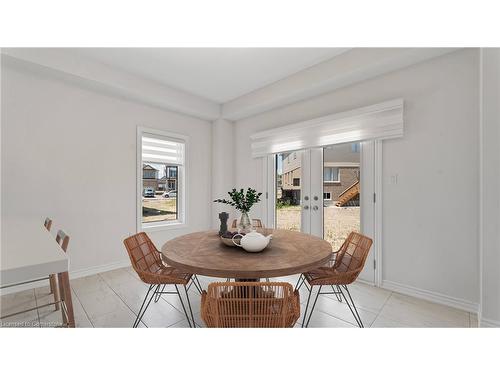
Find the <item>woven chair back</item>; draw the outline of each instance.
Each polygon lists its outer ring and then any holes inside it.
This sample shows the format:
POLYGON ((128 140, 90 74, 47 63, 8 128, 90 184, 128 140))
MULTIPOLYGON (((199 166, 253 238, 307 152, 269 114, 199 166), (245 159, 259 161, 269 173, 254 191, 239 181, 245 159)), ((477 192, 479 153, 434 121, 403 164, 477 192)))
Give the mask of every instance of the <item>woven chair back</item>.
POLYGON ((202 304, 202 315, 208 327, 230 328, 239 327, 247 328, 254 327, 268 328, 285 327, 293 327, 300 314, 300 304, 298 296, 298 292, 294 292, 292 285, 288 283, 278 282, 216 282, 209 285, 202 304))
POLYGON ((340 249, 333 267, 337 272, 346 272, 357 271, 361 272, 366 260, 373 241, 370 238, 355 232, 351 232, 340 249))
MULTIPOLYGON (((261 219, 252 219, 252 226, 255 228, 261 229, 265 227, 263 225, 261 219)), ((237 219, 233 219, 232 226, 234 228, 238 227, 237 226, 237 219)))
POLYGON ((124 243, 131 261, 133 268, 139 273, 143 271, 151 273, 157 273, 163 266, 159 252, 146 233, 141 232, 125 239, 124 243))

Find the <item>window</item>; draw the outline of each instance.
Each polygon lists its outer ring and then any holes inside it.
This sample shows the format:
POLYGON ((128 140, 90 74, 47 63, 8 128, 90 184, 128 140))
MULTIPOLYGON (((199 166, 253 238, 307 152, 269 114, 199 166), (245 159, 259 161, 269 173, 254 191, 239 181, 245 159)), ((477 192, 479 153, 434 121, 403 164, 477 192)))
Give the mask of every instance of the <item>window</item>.
POLYGON ((184 186, 186 137, 157 131, 138 128, 138 154, 139 164, 142 169, 138 183, 138 230, 169 225, 182 224, 186 221, 184 212, 185 202, 184 186))
POLYGON ((339 175, 339 168, 337 167, 324 167, 324 182, 340 182, 339 175))
POLYGON ((166 174, 167 178, 177 178, 177 167, 173 167, 169 166, 171 167, 166 167, 166 174))
POLYGON ((157 179, 158 174, 158 170, 148 164, 143 164, 143 179, 157 179))
POLYGON ((323 199, 326 200, 331 200, 331 193, 329 192, 324 192, 323 195, 323 199))
POLYGON ((293 178, 293 186, 300 186, 300 178, 293 178))
POLYGON ((360 151, 360 143, 352 143, 351 146, 351 152, 354 153, 359 153, 360 151))

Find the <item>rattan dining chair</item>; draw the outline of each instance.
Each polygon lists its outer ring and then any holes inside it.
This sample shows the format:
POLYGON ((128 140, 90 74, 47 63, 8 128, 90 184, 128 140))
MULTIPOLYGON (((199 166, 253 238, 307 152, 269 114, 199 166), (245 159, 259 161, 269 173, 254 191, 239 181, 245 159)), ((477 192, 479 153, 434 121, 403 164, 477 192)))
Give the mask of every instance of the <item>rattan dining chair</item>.
MULTIPOLYGON (((57 277, 55 274, 51 274, 50 276, 49 274, 49 280, 50 294, 54 294, 55 310, 59 310, 60 307, 58 302, 56 301, 59 301, 59 292, 57 282, 57 277)), ((52 221, 53 220, 48 217, 45 218, 44 225, 45 227, 50 233, 52 225, 52 221)))
MULTIPOLYGON (((264 228, 264 225, 263 225, 261 220, 259 219, 252 219, 252 226, 255 228, 261 229, 264 228)), ((236 228, 237 226, 237 219, 234 219, 232 223, 232 228, 236 228)))
POLYGON ((154 297, 157 302, 161 294, 176 294, 179 298, 187 320, 190 327, 195 327, 195 321, 189 297, 188 290, 193 284, 198 288, 201 294, 201 286, 197 280, 192 274, 184 273, 163 263, 161 258, 161 254, 157 249, 146 233, 141 232, 127 238, 123 241, 131 261, 132 266, 142 281, 150 285, 134 322, 133 327, 137 327, 154 297), (184 290, 191 317, 189 316, 178 288, 178 285, 182 285, 184 290), (164 290, 166 285, 174 285, 176 292, 170 292, 164 290))
POLYGON ((347 286, 353 283, 357 278, 363 268, 373 241, 370 238, 355 232, 351 232, 339 250, 333 253, 332 257, 327 265, 306 273, 302 274, 297 283, 296 291, 300 289, 302 285, 306 286, 309 292, 302 323, 302 327, 308 326, 314 310, 317 301, 320 294, 335 294, 340 301, 344 299, 360 328, 364 327, 360 316, 347 286), (307 314, 312 292, 315 286, 320 286, 310 312, 307 319, 307 314), (333 292, 321 292, 323 286, 330 286, 333 292))
POLYGON ((298 291, 294 291, 292 284, 281 282, 218 282, 209 284, 208 290, 203 292, 201 303, 201 315, 207 327, 218 328, 251 328, 255 327, 262 328, 282 328, 293 327, 300 316, 300 304, 298 291))

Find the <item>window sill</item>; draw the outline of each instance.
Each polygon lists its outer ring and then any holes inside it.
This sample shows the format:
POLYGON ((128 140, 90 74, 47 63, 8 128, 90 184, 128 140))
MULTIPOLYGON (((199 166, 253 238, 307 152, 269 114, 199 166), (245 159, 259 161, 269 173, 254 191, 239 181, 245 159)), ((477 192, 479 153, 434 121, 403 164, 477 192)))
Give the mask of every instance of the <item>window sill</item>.
POLYGON ((164 231, 169 230, 173 230, 185 228, 187 227, 187 224, 183 222, 172 222, 170 223, 153 223, 141 224, 141 227, 142 231, 149 232, 164 231))

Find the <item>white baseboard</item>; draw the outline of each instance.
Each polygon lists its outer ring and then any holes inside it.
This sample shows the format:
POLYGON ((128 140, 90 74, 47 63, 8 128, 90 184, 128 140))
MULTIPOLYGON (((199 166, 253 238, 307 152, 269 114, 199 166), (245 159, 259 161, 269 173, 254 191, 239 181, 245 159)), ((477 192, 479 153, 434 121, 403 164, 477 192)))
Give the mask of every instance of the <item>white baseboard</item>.
POLYGON ((104 272, 126 267, 131 265, 130 261, 127 257, 127 259, 120 261, 110 263, 103 265, 91 267, 84 269, 73 271, 70 270, 70 279, 75 279, 93 275, 104 272))
POLYGON ((481 318, 479 326, 482 328, 500 328, 500 321, 489 319, 481 318))
POLYGON ((406 285, 386 280, 383 280, 381 287, 389 290, 410 296, 426 300, 458 309, 478 314, 479 304, 477 303, 454 297, 449 296, 435 292, 429 291, 406 285))
POLYGON ((357 281, 356 282, 371 286, 375 286, 375 282, 366 280, 359 278, 355 280, 357 281))
MULTIPOLYGON (((130 260, 126 259, 121 261, 114 262, 99 266, 95 266, 83 269, 77 270, 70 270, 69 275, 71 279, 76 279, 101 273, 129 266, 131 265, 130 260)), ((5 295, 26 290, 31 289, 37 288, 50 285, 49 284, 48 280, 39 281, 27 284, 19 285, 6 288, 0 290, 0 295, 5 295)))

